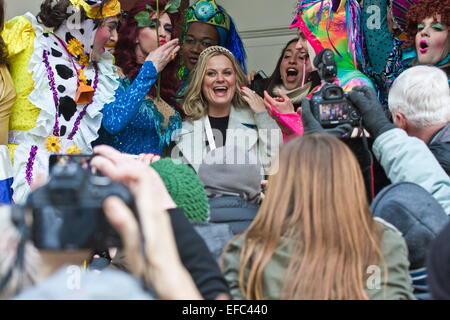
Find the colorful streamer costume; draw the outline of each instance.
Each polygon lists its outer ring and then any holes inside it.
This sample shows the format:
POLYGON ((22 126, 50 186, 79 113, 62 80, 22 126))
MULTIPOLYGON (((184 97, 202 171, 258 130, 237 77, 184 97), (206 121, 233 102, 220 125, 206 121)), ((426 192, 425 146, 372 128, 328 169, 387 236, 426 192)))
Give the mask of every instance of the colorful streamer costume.
POLYGON ((326 48, 333 50, 335 54, 335 59, 338 71, 337 76, 337 84, 343 87, 344 91, 349 91, 355 86, 360 85, 364 85, 373 87, 371 80, 358 70, 357 65, 363 60, 362 43, 362 37, 360 25, 360 16, 361 10, 357 0, 314 0, 312 1, 299 1, 297 7, 297 16, 289 28, 299 28, 303 33, 316 54, 326 48))
MULTIPOLYGON (((344 91, 351 91, 353 87, 362 85, 374 87, 373 82, 357 68, 359 61, 363 61, 362 52, 362 36, 359 22, 361 10, 357 0, 344 0, 340 1, 332 0, 314 0, 310 1, 299 1, 297 5, 297 13, 295 19, 289 28, 299 28, 306 38, 311 49, 309 54, 311 59, 322 50, 326 48, 333 51, 338 71, 335 83, 343 88, 344 91)), ((297 114, 285 114, 277 113, 273 115, 290 131, 299 136, 303 131, 298 125, 297 114)), ((310 97, 314 92, 320 91, 321 85, 311 91, 310 97)))

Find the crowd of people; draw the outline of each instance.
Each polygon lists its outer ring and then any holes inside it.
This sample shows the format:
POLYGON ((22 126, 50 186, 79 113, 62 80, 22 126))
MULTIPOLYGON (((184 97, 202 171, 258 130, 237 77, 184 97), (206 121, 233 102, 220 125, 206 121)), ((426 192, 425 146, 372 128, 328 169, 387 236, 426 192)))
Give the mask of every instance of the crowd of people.
POLYGON ((38 15, 27 13, 4 22, 4 0, 0 0, 0 204, 0 298, 5 299, 352 299, 450 299, 449 255, 450 201, 450 0, 296 0, 296 15, 290 27, 297 29, 297 37, 286 43, 269 78, 248 69, 245 48, 232 16, 214 0, 198 0, 190 5, 172 0, 138 0, 125 12, 120 0, 43 0, 38 15), (78 285, 68 286, 67 271, 72 265, 82 269, 78 285), (73 160, 54 161, 60 155, 73 160))

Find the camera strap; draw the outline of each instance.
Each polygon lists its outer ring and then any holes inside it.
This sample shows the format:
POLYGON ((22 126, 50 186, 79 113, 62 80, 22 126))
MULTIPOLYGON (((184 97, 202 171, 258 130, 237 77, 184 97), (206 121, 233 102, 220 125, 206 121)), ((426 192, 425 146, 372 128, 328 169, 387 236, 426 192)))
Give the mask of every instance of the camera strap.
POLYGON ((366 136, 364 128, 361 122, 360 127, 362 130, 362 139, 364 150, 365 150, 369 157, 370 167, 370 189, 371 197, 370 201, 374 200, 375 195, 375 191, 374 174, 374 162, 373 157, 368 144, 368 137, 366 136))

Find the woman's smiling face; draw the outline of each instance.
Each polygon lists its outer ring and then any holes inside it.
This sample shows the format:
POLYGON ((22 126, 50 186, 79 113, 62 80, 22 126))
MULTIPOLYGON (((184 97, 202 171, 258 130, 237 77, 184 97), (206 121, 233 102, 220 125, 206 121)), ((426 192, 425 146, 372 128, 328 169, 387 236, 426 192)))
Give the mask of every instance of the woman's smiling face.
POLYGON ((203 79, 202 88, 202 92, 208 103, 210 105, 222 106, 227 107, 231 105, 231 102, 236 92, 237 76, 232 63, 225 55, 218 55, 210 58, 207 64, 206 71, 203 79))

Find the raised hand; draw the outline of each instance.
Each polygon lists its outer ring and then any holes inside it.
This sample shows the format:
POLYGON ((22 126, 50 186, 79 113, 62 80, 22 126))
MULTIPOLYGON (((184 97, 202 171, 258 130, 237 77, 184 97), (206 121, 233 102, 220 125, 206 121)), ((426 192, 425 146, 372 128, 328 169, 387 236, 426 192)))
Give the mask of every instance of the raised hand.
POLYGON ((266 108, 271 111, 273 105, 279 113, 295 113, 295 109, 293 104, 289 97, 281 90, 279 91, 280 97, 276 97, 274 98, 269 95, 267 91, 264 91, 264 101, 266 108))
POLYGON ((138 208, 141 204, 143 208, 148 208, 148 206, 156 211, 166 210, 171 208, 175 208, 176 206, 166 189, 165 185, 156 171, 143 162, 132 158, 128 155, 123 154, 111 147, 103 145, 95 147, 94 151, 96 155, 91 162, 91 166, 99 170, 104 174, 113 180, 124 184, 132 193, 135 198, 138 208))
POLYGON ((349 99, 353 104, 361 113, 364 125, 372 135, 376 138, 383 133, 389 130, 394 128, 394 125, 390 122, 386 116, 382 107, 377 98, 375 90, 371 88, 363 86, 355 86, 347 95, 349 99))
POLYGON ((129 270, 138 276, 143 276, 145 281, 153 287, 161 299, 175 299, 179 300, 192 299, 202 299, 191 277, 182 264, 179 256, 168 212, 165 210, 176 207, 164 184, 156 171, 143 162, 121 153, 110 146, 98 146, 93 149, 96 155, 91 162, 91 166, 115 181, 121 182, 129 188, 135 199, 140 229, 138 223, 130 209, 118 197, 109 197, 104 204, 105 214, 111 224, 120 234, 125 250, 125 257, 129 270), (141 230, 145 246, 145 259, 142 253, 141 239, 138 235, 141 230))
POLYGON ((243 98, 249 105, 252 110, 256 113, 265 111, 265 107, 263 99, 255 92, 250 89, 251 88, 245 87, 241 87, 241 94, 243 98))
POLYGON ((247 74, 247 79, 248 83, 249 83, 253 82, 255 77, 257 73, 256 71, 251 71, 251 72, 247 74))
POLYGON ((161 46, 149 53, 145 60, 146 61, 152 61, 158 73, 162 71, 166 67, 168 63, 175 59, 176 55, 180 49, 179 43, 179 39, 174 39, 161 46))

